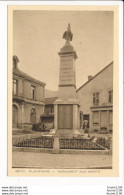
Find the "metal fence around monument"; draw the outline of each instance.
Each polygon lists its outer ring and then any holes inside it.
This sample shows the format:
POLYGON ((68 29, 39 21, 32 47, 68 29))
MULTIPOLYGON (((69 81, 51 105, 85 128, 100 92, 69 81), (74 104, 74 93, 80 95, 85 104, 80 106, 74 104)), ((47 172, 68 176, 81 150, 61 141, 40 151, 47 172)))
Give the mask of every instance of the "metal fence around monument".
POLYGON ((100 145, 96 143, 95 143, 89 139, 60 139, 60 149, 74 149, 89 150, 105 150, 105 148, 100 145))
MULTIPOLYGON (((59 141, 59 149, 69 149, 86 150, 101 150, 110 149, 110 144, 109 146, 108 144, 106 148, 105 141, 103 140, 100 141, 102 142, 97 143, 92 140, 88 139, 75 139, 77 138, 72 139, 60 138, 59 141)), ((39 137, 35 138, 21 137, 22 138, 17 138, 13 139, 13 147, 18 147, 35 148, 48 148, 52 149, 54 144, 54 138, 46 137, 39 137)))
POLYGON ((33 138, 27 139, 23 138, 19 139, 13 139, 13 147, 20 147, 35 148, 53 148, 53 142, 54 140, 50 138, 43 138, 37 137, 39 138, 33 138))

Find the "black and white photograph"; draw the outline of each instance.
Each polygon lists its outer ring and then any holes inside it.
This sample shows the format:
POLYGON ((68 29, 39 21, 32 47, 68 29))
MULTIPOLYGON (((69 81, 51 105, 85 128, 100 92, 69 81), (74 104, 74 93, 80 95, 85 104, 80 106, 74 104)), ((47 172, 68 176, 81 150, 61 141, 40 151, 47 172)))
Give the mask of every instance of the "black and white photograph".
MULTIPOLYGON (((118 135, 119 131, 118 126, 118 59, 118 51, 115 58, 115 50, 118 46, 115 36, 119 31, 115 32, 115 15, 116 9, 110 8, 101 9, 97 7, 89 9, 82 7, 82 9, 72 7, 70 10, 66 5, 64 8, 59 7, 58 9, 51 7, 51 9, 34 8, 19 7, 14 9, 10 6, 9 12, 11 16, 9 19, 9 29, 12 33, 8 35, 10 52, 9 53, 9 67, 8 71, 10 87, 9 90, 9 108, 11 108, 9 115, 10 125, 8 130, 9 136, 9 145, 11 149, 8 150, 9 160, 9 175, 11 175, 11 171, 24 170, 51 170, 51 174, 56 175, 56 170, 66 171, 73 170, 75 175, 79 175, 82 170, 96 170, 97 175, 100 176, 104 173, 105 176, 118 176, 118 135), (116 145, 112 146, 116 139, 116 145)), ((90 176, 90 171, 80 176, 90 176)), ((26 172, 27 175, 31 173, 26 172)))

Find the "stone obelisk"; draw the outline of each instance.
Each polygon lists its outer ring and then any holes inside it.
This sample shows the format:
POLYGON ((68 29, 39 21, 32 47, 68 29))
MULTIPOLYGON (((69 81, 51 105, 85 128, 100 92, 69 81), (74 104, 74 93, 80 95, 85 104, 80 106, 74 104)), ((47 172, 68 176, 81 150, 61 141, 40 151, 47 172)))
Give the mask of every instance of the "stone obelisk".
POLYGON ((77 56, 76 52, 73 47, 70 43, 71 40, 72 42, 73 35, 71 31, 71 27, 68 23, 67 31, 63 34, 63 38, 66 40, 65 45, 61 48, 59 53, 58 53, 60 57, 60 66, 59 81, 59 85, 58 98, 54 103, 54 127, 56 136, 61 137, 73 137, 79 128, 79 102, 77 98, 76 97, 76 83, 75 66, 75 62, 77 58, 77 56))

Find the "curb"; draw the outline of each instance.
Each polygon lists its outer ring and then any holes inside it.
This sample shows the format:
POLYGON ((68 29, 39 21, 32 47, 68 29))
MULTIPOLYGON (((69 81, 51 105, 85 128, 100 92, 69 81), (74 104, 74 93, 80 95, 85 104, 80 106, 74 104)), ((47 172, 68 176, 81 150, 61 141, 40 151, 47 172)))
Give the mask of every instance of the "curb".
MULTIPOLYGON (((88 154, 93 155, 111 155, 111 151, 109 150, 82 150, 66 149, 59 149, 57 154, 81 154, 90 155, 88 154)), ((12 151, 21 152, 27 152, 42 153, 49 153, 54 155, 55 153, 54 154, 52 147, 51 149, 49 148, 36 148, 20 147, 13 147, 12 151)))

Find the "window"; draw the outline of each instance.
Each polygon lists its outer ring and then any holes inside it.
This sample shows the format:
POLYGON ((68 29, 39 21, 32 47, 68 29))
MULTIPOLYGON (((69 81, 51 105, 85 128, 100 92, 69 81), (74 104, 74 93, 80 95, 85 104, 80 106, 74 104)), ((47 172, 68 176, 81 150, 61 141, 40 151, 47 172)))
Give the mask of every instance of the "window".
POLYGON ((109 103, 112 103, 113 101, 113 91, 112 90, 108 92, 109 94, 109 103))
POLYGON ((98 111, 94 111, 93 114, 93 124, 94 124, 98 125, 99 123, 99 112, 98 111))
POLYGON ((52 104, 50 107, 50 113, 49 111, 50 114, 54 113, 54 106, 52 104))
POLYGON ((15 79, 13 79, 13 94, 16 95, 17 95, 17 80, 15 79))
POLYGON ((109 124, 112 125, 113 123, 113 112, 111 111, 109 111, 109 124))
POLYGON ((108 120, 107 111, 103 110, 102 112, 101 110, 101 129, 107 129, 108 120))
POLYGON ((31 109, 30 122, 33 124, 37 123, 36 122, 36 112, 35 108, 33 108, 31 109))
POLYGON ((45 105, 45 114, 49 114, 49 106, 47 105, 45 105))
POLYGON ((34 99, 35 99, 35 87, 33 86, 31 86, 31 98, 34 99))
POLYGON ((98 104, 99 102, 99 92, 95 92, 94 94, 93 92, 93 102, 94 104, 98 104))

